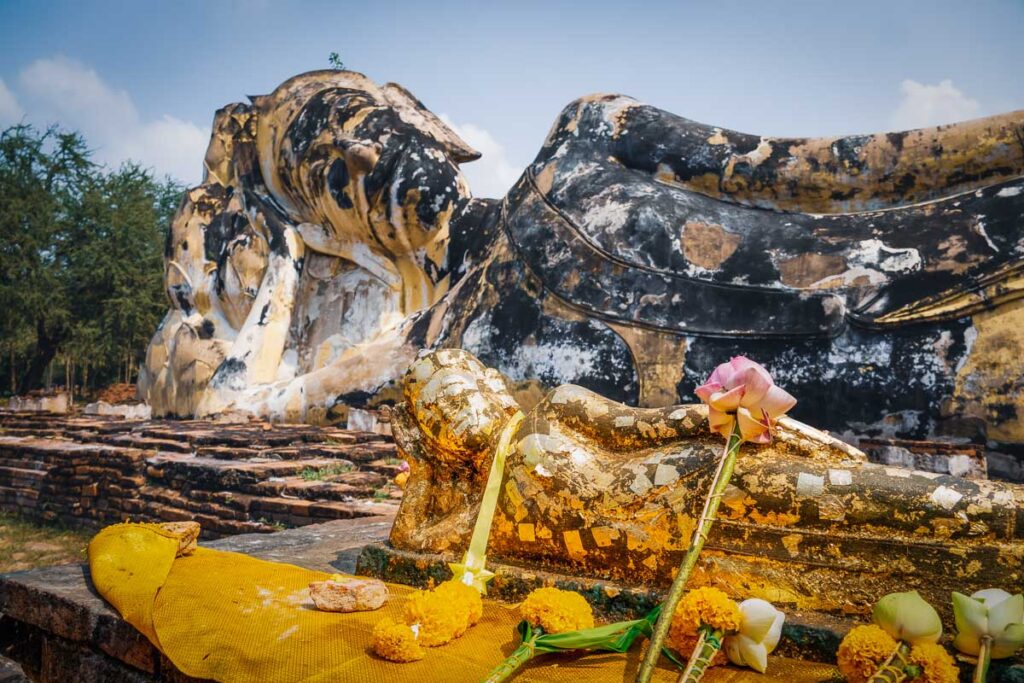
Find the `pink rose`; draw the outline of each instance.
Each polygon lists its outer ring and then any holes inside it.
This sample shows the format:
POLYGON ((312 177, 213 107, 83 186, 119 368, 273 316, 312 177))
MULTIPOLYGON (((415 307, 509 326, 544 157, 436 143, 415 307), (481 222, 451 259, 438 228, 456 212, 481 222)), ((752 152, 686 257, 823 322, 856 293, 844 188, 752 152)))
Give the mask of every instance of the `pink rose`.
POLYGON ((743 356, 737 356, 715 368, 706 382, 695 390, 698 397, 709 406, 709 423, 712 430, 728 439, 738 419, 742 440, 758 443, 770 443, 772 436, 773 420, 782 416, 796 404, 796 399, 775 384, 763 366, 743 356))

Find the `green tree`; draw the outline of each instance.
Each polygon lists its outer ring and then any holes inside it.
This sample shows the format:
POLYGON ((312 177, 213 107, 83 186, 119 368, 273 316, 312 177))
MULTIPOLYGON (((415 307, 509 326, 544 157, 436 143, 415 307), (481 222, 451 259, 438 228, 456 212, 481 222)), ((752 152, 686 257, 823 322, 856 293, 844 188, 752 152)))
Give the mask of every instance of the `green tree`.
POLYGON ((73 387, 79 377, 83 385, 133 380, 147 343, 167 306, 163 285, 162 252, 166 228, 180 200, 182 187, 172 179, 156 180, 151 173, 130 162, 111 172, 90 162, 86 144, 78 134, 16 126, 0 135, 0 338, 10 387, 22 392, 43 385, 45 370, 60 364, 66 385, 73 387))
POLYGON ((91 367, 99 371, 98 380, 131 382, 150 338, 167 307, 163 284, 163 245, 165 230, 182 189, 172 181, 156 182, 150 173, 129 162, 116 171, 97 175, 85 190, 67 231, 64 252, 66 287, 76 293, 71 302, 72 327, 66 351, 71 363, 82 364, 86 374, 91 367))
POLYGON ((77 133, 60 132, 55 126, 41 132, 27 125, 16 125, 0 133, 0 339, 6 345, 12 373, 18 356, 24 354, 26 359, 17 384, 20 392, 39 385, 48 366, 56 355, 70 328, 70 317, 59 256, 61 238, 71 209, 78 201, 83 184, 88 182, 95 169, 84 141, 77 133))

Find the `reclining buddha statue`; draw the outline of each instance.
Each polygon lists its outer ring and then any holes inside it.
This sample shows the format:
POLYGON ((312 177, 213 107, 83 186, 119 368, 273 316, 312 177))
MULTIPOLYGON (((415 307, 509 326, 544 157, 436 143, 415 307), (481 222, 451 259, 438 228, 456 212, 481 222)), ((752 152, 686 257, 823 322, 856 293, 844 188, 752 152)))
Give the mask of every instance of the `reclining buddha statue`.
POLYGON ((536 401, 549 388, 572 382, 621 403, 653 409, 682 402, 717 362, 739 353, 757 359, 800 401, 794 417, 841 433, 918 439, 948 437, 989 445, 1011 475, 1024 473, 1024 219, 1024 111, 910 132, 817 139, 759 137, 699 124, 620 95, 595 95, 574 101, 560 114, 534 161, 503 199, 474 198, 458 166, 480 156, 404 88, 347 71, 318 71, 295 76, 267 95, 223 108, 215 117, 203 183, 189 191, 169 230, 165 278, 172 307, 150 345, 138 387, 158 415, 206 415, 233 410, 284 421, 330 421, 338 406, 372 407, 395 400, 398 380, 423 348, 463 348, 516 381, 515 396, 536 401))
MULTIPOLYGON (((646 588, 669 585, 688 546, 722 450, 723 439, 710 431, 703 404, 634 409, 573 384, 556 387, 531 409, 517 405, 502 376, 463 350, 443 350, 424 354, 409 370, 392 423, 400 450, 410 461, 411 471, 389 545, 420 560, 436 556, 456 560, 468 546, 499 435, 511 424, 510 448, 489 539, 489 562, 646 588), (526 412, 521 422, 509 422, 520 408, 526 412)), ((992 586, 1019 586, 1024 578, 1024 485, 972 480, 869 463, 859 450, 794 420, 783 418, 771 445, 745 444, 691 585, 716 585, 737 598, 758 597, 803 610, 840 614, 863 613, 888 592, 917 589, 935 605, 947 611, 951 589, 966 592, 992 586)))

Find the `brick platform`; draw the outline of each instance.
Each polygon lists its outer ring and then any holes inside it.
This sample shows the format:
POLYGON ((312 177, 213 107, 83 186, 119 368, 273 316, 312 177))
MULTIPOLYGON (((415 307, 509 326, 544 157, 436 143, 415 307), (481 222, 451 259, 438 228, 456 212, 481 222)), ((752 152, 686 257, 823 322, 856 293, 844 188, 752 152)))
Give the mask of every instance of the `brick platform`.
POLYGON ((266 532, 331 520, 393 514, 401 492, 390 482, 399 469, 395 447, 390 438, 379 434, 300 425, 222 424, 205 421, 132 421, 106 416, 71 417, 62 415, 0 412, 0 510, 30 519, 96 527, 130 518, 135 521, 173 521, 191 519, 201 523, 205 539, 250 532, 266 532))

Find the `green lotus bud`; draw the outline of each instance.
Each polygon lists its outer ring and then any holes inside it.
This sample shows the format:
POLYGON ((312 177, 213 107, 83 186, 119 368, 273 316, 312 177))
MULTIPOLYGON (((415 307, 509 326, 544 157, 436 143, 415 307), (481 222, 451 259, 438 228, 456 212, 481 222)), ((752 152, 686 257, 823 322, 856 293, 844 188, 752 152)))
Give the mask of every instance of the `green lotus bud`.
POLYGON ((875 606, 872 616, 873 621, 895 639, 912 644, 937 642, 942 634, 942 622, 936 610, 915 591, 892 593, 881 598, 875 606))
POLYGON ((965 654, 977 656, 981 649, 981 640, 986 637, 991 639, 991 658, 1000 659, 1009 657, 1024 646, 1024 594, 1013 595, 1000 589, 985 589, 968 596, 956 592, 952 594, 954 616, 958 633, 953 643, 954 647, 965 654))

